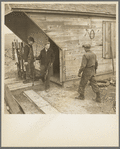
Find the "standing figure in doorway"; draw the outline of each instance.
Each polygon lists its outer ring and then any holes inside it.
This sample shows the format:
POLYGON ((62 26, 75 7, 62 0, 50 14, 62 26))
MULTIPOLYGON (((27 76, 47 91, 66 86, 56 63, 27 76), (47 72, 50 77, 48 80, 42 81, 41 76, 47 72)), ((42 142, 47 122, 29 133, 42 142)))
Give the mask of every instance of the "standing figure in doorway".
POLYGON ((33 49, 32 45, 34 44, 34 38, 33 37, 29 37, 28 40, 28 44, 26 44, 26 46, 24 48, 24 64, 26 71, 26 80, 22 82, 25 83, 29 83, 31 80, 32 79, 36 78, 35 77, 35 73, 34 60, 34 56, 33 49))
POLYGON ((80 77, 81 72, 82 74, 81 80, 80 82, 78 91, 79 95, 79 96, 75 98, 78 99, 84 100, 84 93, 85 87, 89 79, 90 83, 90 84, 93 90, 96 94, 96 102, 101 102, 99 87, 98 87, 95 77, 96 70, 98 66, 98 62, 95 54, 90 50, 91 46, 90 44, 87 44, 83 45, 83 46, 86 53, 83 55, 82 60, 81 66, 79 70, 78 76, 80 77))
POLYGON ((42 50, 41 50, 40 54, 36 59, 36 60, 40 60, 41 61, 40 64, 40 78, 41 78, 44 83, 45 81, 45 90, 48 91, 49 91, 50 85, 51 68, 54 62, 55 58, 54 52, 53 51, 50 47, 50 43, 49 40, 46 44, 44 49, 42 50))

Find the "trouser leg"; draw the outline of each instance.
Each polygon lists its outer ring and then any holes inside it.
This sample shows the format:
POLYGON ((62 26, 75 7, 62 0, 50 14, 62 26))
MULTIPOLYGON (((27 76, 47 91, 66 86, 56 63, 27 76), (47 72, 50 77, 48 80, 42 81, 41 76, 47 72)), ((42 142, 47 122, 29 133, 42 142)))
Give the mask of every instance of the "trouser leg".
POLYGON ((26 80, 29 80, 30 78, 30 64, 26 65, 26 80))
POLYGON ((46 90, 50 88, 50 80, 51 72, 51 68, 49 68, 47 78, 46 76, 45 88, 46 90))
POLYGON ((36 75, 35 72, 35 67, 33 63, 31 63, 30 68, 30 76, 33 80, 34 77, 34 80, 36 75))
POLYGON ((44 65, 41 65, 40 70, 40 76, 41 78, 44 77, 46 69, 44 65))
POLYGON ((87 76, 83 74, 82 75, 79 86, 78 91, 78 92, 80 95, 84 95, 84 91, 87 83, 89 79, 89 76, 87 76))
POLYGON ((97 82, 94 76, 92 78, 91 76, 90 83, 92 88, 95 93, 98 93, 99 92, 99 88, 97 84, 97 82))
POLYGON ((46 66, 42 65, 40 67, 40 74, 39 78, 44 82, 45 82, 45 76, 46 70, 46 66))
POLYGON ((97 102, 101 102, 100 93, 99 86, 98 88, 97 82, 94 76, 92 78, 91 76, 90 83, 91 85, 93 90, 96 94, 96 100, 97 102))

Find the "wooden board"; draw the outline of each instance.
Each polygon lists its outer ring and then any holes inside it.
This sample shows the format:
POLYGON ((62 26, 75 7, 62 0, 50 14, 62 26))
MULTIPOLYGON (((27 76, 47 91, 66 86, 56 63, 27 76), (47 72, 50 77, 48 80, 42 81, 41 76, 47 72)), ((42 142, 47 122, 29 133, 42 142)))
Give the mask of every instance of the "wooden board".
MULTIPOLYGON (((8 86, 11 91, 20 89, 25 88, 32 86, 32 82, 25 84, 22 83, 24 82, 18 82, 20 83, 9 84, 8 86)), ((39 85, 40 83, 40 81, 36 81, 35 83, 34 81, 34 85, 39 85)))
POLYGON ((54 76, 51 76, 50 79, 50 81, 60 85, 62 85, 62 82, 60 82, 59 78, 54 76))
POLYGON ((111 23, 110 22, 106 22, 106 58, 110 58, 111 54, 110 45, 111 47, 111 23))
POLYGON ((66 66, 65 61, 66 63, 65 58, 65 51, 63 51, 63 59, 62 63, 63 61, 62 68, 62 79, 64 83, 66 80, 66 66))
POLYGON ((10 113, 13 114, 25 114, 25 113, 20 105, 10 91, 8 86, 5 84, 4 89, 4 96, 6 104, 9 108, 10 113))
POLYGON ((115 36, 116 38, 115 24, 117 23, 109 21, 107 22, 103 22, 103 58, 111 58, 111 53, 110 46, 112 48, 113 54, 114 59, 115 58, 116 52, 116 43, 115 45, 116 41, 116 40, 115 36))
POLYGON ((7 78, 9 79, 5 79, 4 82, 5 84, 9 84, 18 83, 19 81, 15 79, 17 78, 7 78))
POLYGON ((112 22, 111 25, 111 46, 113 54, 114 59, 116 56, 116 32, 115 28, 117 28, 115 26, 116 24, 112 22))
POLYGON ((63 68, 62 70, 63 66, 62 68, 63 58, 63 51, 61 50, 59 50, 59 54, 60 66, 60 82, 62 82, 63 78, 63 68))
POLYGON ((59 22, 68 21, 72 22, 79 21, 83 24, 85 25, 91 22, 89 22, 90 20, 90 18, 86 16, 82 16, 80 17, 77 15, 69 15, 69 18, 68 15, 63 15, 59 14, 55 15, 57 14, 43 14, 35 13, 37 14, 31 13, 27 14, 32 18, 38 19, 39 20, 52 22, 55 21, 59 21, 57 20, 61 21, 59 22))
POLYGON ((31 100, 37 107, 38 105, 38 108, 42 110, 45 114, 59 114, 59 111, 58 111, 53 107, 46 101, 40 96, 35 92, 32 90, 26 90, 28 91, 24 91, 24 95, 28 98, 30 99, 28 100, 31 100))

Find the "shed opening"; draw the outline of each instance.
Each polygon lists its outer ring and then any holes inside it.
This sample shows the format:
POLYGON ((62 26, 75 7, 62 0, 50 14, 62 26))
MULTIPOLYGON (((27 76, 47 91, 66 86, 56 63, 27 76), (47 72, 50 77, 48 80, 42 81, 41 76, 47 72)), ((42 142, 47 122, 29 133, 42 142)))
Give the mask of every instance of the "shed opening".
MULTIPOLYGON (((59 48, 52 39, 49 38, 43 31, 43 30, 38 27, 25 13, 21 12, 13 12, 5 16, 5 25, 17 35, 22 41, 26 43, 27 41, 28 36, 32 36, 35 40, 35 42, 33 46, 34 51, 34 55, 36 55, 38 56, 40 52, 44 47, 44 46, 48 39, 49 39, 50 43, 51 43, 51 47, 53 50, 55 54, 55 60, 53 65, 51 77, 51 81, 55 82, 59 84, 63 83, 60 80, 60 61, 59 52, 60 54, 59 48)), ((38 64, 38 67, 36 69, 37 74, 39 74, 39 69, 38 69, 40 64, 38 64)))
POLYGON ((59 53, 59 47, 51 40, 50 39, 51 47, 52 48, 55 55, 55 60, 53 64, 51 78, 51 80, 57 83, 61 82, 60 81, 60 66, 59 53))

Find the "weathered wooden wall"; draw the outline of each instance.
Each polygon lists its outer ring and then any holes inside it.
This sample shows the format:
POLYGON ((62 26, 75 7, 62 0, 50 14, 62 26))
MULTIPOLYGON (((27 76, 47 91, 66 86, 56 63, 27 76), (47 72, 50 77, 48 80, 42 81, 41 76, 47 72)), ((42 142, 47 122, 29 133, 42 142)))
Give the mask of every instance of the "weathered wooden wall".
POLYGON ((115 51, 116 47, 116 22, 110 21, 105 21, 107 22, 103 22, 103 37, 104 35, 103 40, 103 58, 112 58, 112 54, 115 59, 116 55, 116 49, 115 51))
POLYGON ((27 15, 55 42, 64 52, 63 51, 64 59, 63 57, 64 62, 63 75, 64 81, 72 79, 77 78, 77 74, 80 67, 81 60, 83 53, 84 55, 84 50, 81 46, 85 43, 90 43, 92 47, 91 50, 96 53, 99 62, 98 73, 104 73, 108 71, 112 70, 112 63, 110 59, 104 59, 102 58, 103 44, 103 21, 115 21, 115 19, 114 18, 96 17, 91 17, 76 15, 70 15, 50 14, 28 13, 27 15), (95 37, 91 40, 89 35, 91 30, 93 30, 95 34, 95 37))

